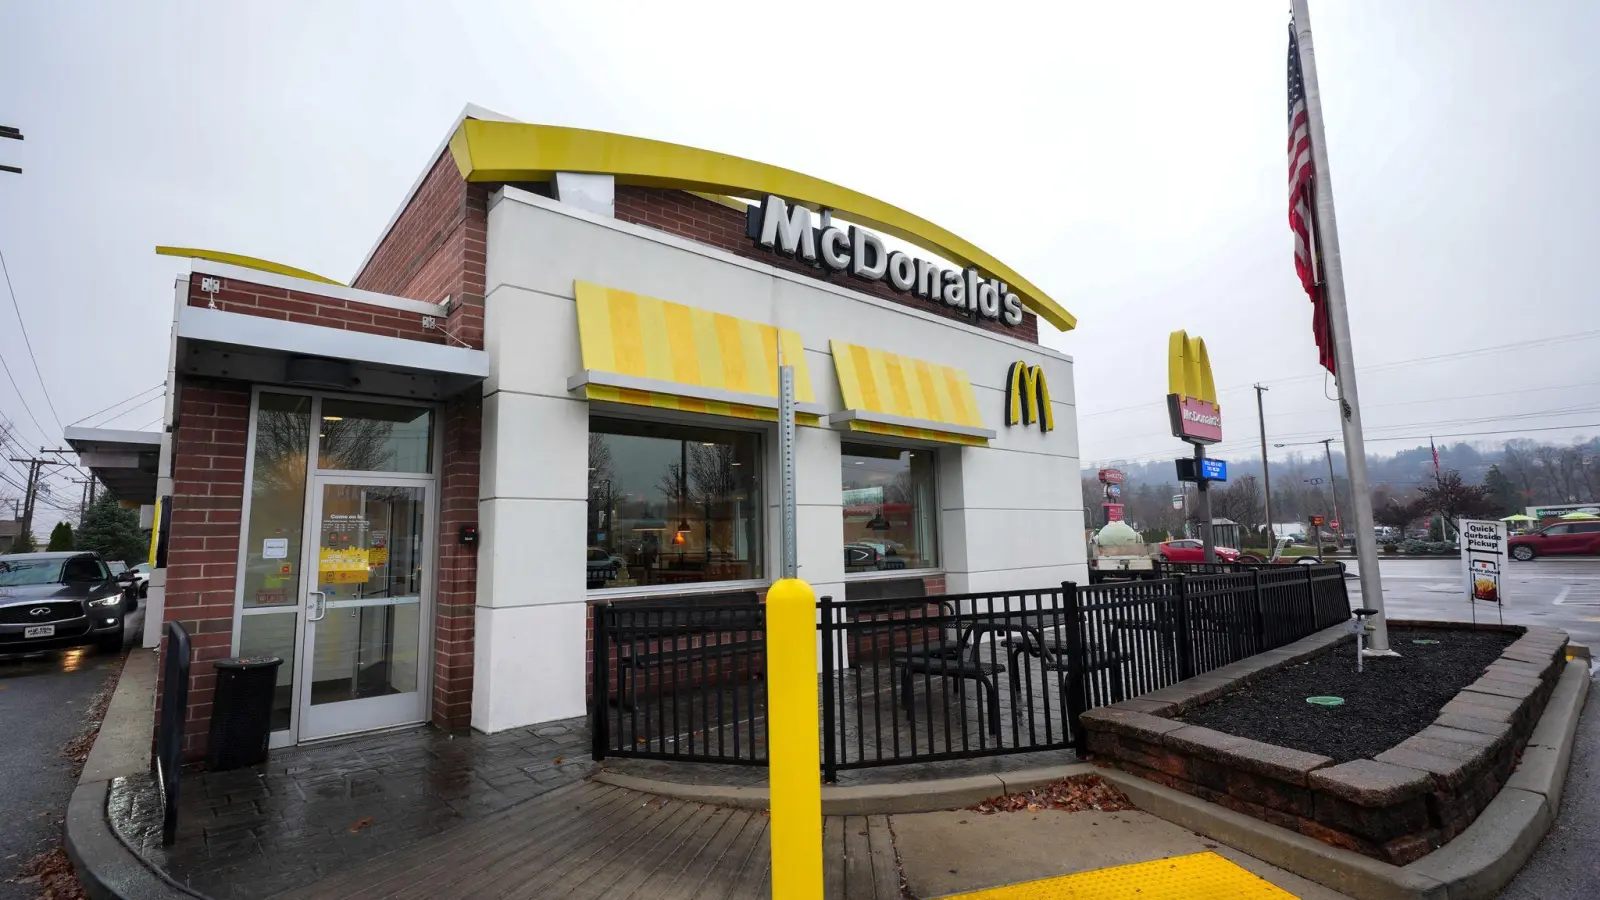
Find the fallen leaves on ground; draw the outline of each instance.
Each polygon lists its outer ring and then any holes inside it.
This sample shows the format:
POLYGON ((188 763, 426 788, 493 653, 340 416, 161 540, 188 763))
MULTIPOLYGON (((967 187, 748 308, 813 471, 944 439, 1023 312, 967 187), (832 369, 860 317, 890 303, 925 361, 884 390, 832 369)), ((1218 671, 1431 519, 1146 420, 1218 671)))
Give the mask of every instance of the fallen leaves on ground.
POLYGON ((554 757, 553 764, 559 765, 564 761, 565 757, 564 755, 554 757))
POLYGON ((37 885, 39 897, 45 900, 82 900, 85 896, 71 863, 64 849, 58 848, 49 852, 36 855, 20 872, 19 883, 37 885))
POLYGON ((90 700, 84 716, 85 729, 65 745, 62 749, 62 753, 72 764, 72 774, 74 778, 80 775, 94 744, 114 691, 120 677, 122 666, 115 666, 100 690, 90 700))
POLYGON ((1035 812, 1046 809, 1072 812, 1089 810, 1100 811, 1119 811, 1135 808, 1123 793, 1097 775, 1081 775, 1061 779, 1023 793, 1007 794, 985 800, 968 809, 987 815, 1004 812, 1035 812))
POLYGON ((348 829, 349 833, 355 834, 368 827, 374 824, 375 820, 373 817, 366 817, 357 821, 348 829))

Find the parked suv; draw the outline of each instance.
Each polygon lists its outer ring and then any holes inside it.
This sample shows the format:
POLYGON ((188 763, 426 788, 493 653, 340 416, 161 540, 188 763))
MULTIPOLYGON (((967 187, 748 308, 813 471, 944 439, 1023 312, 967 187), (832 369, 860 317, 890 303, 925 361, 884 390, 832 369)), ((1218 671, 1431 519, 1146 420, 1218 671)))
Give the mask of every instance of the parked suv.
POLYGON ((1561 522, 1532 533, 1514 536, 1509 539, 1509 552, 1514 559, 1524 561, 1531 560, 1538 556, 1551 555, 1600 554, 1600 520, 1588 521, 1561 522))
POLYGON ((48 552, 0 555, 0 653, 30 652, 86 645, 108 652, 120 652, 124 641, 124 618, 133 578, 131 572, 115 577, 103 559, 94 552, 48 552))

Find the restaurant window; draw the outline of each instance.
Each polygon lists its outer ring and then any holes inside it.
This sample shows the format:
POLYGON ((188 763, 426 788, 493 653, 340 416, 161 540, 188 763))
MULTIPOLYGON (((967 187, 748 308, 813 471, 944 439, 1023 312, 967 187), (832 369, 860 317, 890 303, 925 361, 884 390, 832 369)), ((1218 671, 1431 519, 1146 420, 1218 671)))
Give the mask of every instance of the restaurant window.
POLYGON ((588 587, 593 589, 743 580, 761 578, 763 504, 760 492, 759 437, 752 433, 715 429, 595 418, 591 422, 589 442, 587 537, 588 587))
POLYGON ((844 529, 844 555, 847 574, 929 568, 938 566, 937 552, 934 451, 923 449, 910 450, 876 445, 844 443, 841 451, 844 529))

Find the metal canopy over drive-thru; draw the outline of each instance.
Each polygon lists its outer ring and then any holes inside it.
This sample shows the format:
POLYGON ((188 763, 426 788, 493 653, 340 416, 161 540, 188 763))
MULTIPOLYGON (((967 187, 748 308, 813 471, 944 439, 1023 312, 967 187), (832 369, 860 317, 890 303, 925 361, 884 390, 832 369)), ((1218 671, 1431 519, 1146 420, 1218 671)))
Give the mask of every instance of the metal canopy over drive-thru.
POLYGON ((144 504, 154 503, 157 495, 157 469, 163 435, 157 432, 70 426, 64 429, 64 439, 78 454, 79 462, 119 500, 144 504))

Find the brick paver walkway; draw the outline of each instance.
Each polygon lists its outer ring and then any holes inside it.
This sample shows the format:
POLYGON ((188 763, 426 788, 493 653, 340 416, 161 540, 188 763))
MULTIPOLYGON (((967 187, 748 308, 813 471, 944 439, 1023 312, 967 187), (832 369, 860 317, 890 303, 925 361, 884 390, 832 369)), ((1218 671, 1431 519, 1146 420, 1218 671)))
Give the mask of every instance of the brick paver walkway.
POLYGON ((583 719, 497 733, 456 737, 421 728, 273 752, 266 766, 219 773, 186 773, 180 792, 179 840, 170 849, 160 846, 160 798, 149 776, 121 780, 113 786, 108 806, 113 827, 135 850, 179 882, 219 900, 255 900, 341 872, 377 856, 444 833, 582 779, 593 768, 583 719))

